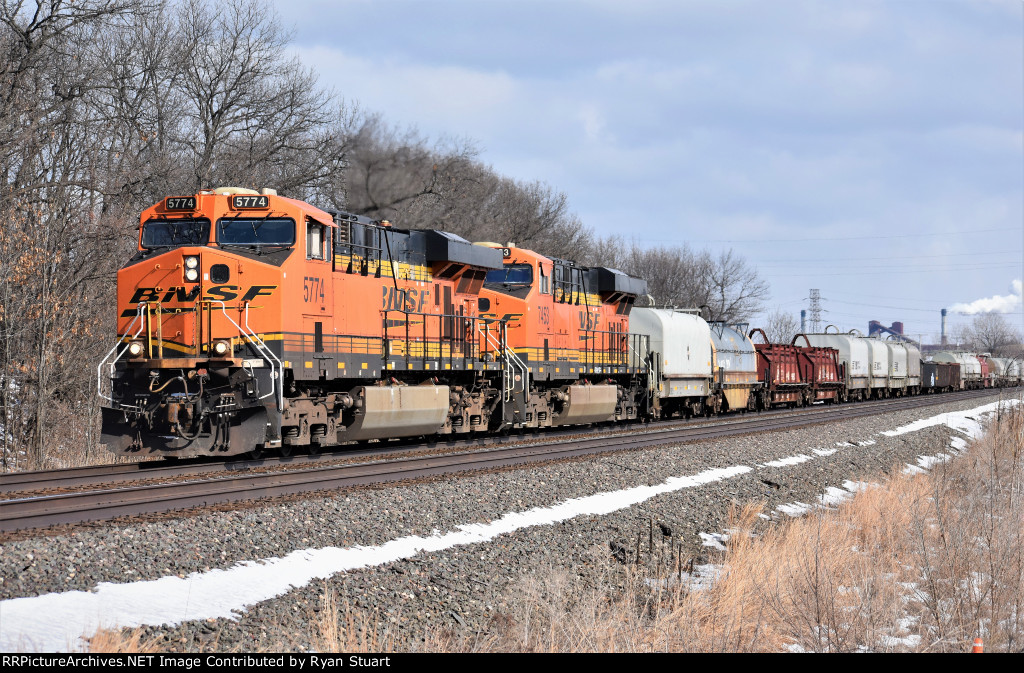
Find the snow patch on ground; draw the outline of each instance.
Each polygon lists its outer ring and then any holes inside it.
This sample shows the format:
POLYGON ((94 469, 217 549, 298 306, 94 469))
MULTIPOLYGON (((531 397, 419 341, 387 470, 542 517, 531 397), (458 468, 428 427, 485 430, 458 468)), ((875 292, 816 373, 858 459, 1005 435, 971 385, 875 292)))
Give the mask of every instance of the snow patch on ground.
POLYGON ((808 456, 804 454, 798 454, 798 455, 767 462, 768 463, 763 464, 764 467, 785 467, 798 464, 815 459, 811 456, 808 456))
POLYGON ((720 576, 725 566, 717 564, 700 564, 693 567, 693 572, 680 572, 678 576, 673 574, 666 578, 645 578, 644 582, 648 587, 665 588, 670 588, 681 585, 686 591, 700 591, 710 588, 720 576))
POLYGON ((706 546, 721 551, 725 551, 726 549, 724 544, 728 539, 729 535, 720 533, 704 533, 702 532, 698 534, 702 541, 702 546, 706 546))
POLYGON ((819 496, 819 500, 822 506, 829 507, 834 507, 853 497, 854 493, 841 488, 832 487, 828 487, 823 494, 819 496))
POLYGON ((748 465, 707 470, 694 475, 672 477, 659 484, 631 488, 567 500, 556 505, 507 514, 491 522, 462 525, 452 532, 429 536, 406 536, 377 546, 342 548, 332 547, 296 550, 282 557, 242 562, 231 568, 192 573, 184 578, 169 576, 154 580, 129 583, 101 583, 91 592, 74 591, 0 601, 0 651, 62 651, 75 648, 79 638, 100 628, 134 627, 146 624, 175 625, 185 621, 216 618, 237 619, 237 611, 341 572, 380 565, 420 554, 489 541, 501 535, 536 526, 549 525, 584 515, 601 515, 624 509, 659 495, 727 479, 753 471, 748 465))
POLYGON ((981 416, 986 416, 996 412, 1001 404, 1009 408, 1019 403, 1019 399, 1008 399, 1000 402, 995 402, 972 409, 941 414, 905 425, 890 431, 884 431, 880 434, 887 436, 896 436, 940 425, 945 425, 952 429, 962 433, 972 440, 980 437, 983 431, 981 416))
POLYGON ((795 503, 784 504, 777 507, 777 510, 791 517, 801 517, 814 509, 814 505, 812 505, 800 502, 793 502, 795 503))

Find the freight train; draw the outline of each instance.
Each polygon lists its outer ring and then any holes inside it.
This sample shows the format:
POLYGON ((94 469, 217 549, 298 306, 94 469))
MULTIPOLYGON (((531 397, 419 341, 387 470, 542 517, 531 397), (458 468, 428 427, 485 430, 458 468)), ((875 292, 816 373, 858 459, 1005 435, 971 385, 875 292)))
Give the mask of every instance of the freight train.
POLYGON ((960 354, 938 354, 925 364, 912 344, 835 333, 799 335, 791 345, 769 344, 761 331, 704 320, 696 311, 633 307, 646 292, 646 282, 617 270, 548 257, 512 244, 473 243, 443 231, 406 229, 346 213, 325 211, 274 192, 229 187, 166 198, 141 214, 137 252, 117 273, 117 340, 97 369, 102 408, 102 442, 113 453, 170 457, 225 456, 271 450, 287 455, 298 447, 310 452, 350 442, 420 436, 458 436, 560 426, 633 421, 915 394, 934 390, 1019 383, 1020 363, 960 354))

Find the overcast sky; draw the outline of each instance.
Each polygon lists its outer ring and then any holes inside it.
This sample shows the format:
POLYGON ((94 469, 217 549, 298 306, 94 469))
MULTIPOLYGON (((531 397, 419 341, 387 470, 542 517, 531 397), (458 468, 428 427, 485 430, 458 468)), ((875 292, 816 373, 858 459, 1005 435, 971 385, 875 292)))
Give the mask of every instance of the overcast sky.
POLYGON ((541 180, 568 194, 572 209, 600 235, 619 234, 659 247, 687 242, 698 248, 732 248, 756 265, 773 290, 769 305, 799 314, 812 287, 820 289, 827 322, 867 332, 867 321, 904 322, 908 333, 938 334, 940 309, 958 304, 1005 308, 1016 326, 1024 326, 1018 281, 1024 276, 1024 14, 1021 1, 953 0, 702 2, 471 0, 277 1, 283 22, 295 28, 295 50, 337 94, 402 126, 413 126, 429 138, 468 137, 481 149, 480 159, 499 172, 526 181, 541 180))

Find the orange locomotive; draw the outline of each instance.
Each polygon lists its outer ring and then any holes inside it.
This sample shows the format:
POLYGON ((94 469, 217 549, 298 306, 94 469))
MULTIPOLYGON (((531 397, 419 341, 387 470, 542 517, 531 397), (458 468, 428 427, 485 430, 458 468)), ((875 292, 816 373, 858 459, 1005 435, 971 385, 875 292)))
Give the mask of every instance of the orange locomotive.
POLYGON ((608 269, 585 269, 523 251, 476 245, 445 232, 400 229, 347 214, 326 212, 273 192, 222 188, 164 200, 142 213, 138 252, 118 273, 118 342, 99 366, 99 392, 103 397, 103 441, 114 453, 151 453, 171 456, 228 455, 269 448, 288 454, 296 444, 312 451, 350 441, 635 418, 644 401, 643 358, 627 328, 628 310, 644 283, 608 269), (540 286, 505 278, 527 255, 533 260, 540 286))
POLYGON ((650 403, 650 383, 647 379, 647 337, 629 333, 628 316, 637 296, 646 292, 646 282, 613 269, 579 266, 569 261, 544 257, 532 251, 490 243, 484 244, 501 250, 505 263, 502 269, 488 272, 480 300, 482 315, 503 325, 509 351, 515 353, 510 370, 517 385, 512 389, 523 394, 514 398, 506 420, 514 427, 538 427, 636 419, 644 415, 650 403))

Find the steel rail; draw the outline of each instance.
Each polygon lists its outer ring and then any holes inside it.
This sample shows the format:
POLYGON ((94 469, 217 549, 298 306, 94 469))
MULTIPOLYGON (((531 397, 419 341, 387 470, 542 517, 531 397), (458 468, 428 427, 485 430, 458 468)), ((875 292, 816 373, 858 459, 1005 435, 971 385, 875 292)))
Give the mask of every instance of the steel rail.
MULTIPOLYGON (((221 472, 248 471, 265 468, 321 465, 327 461, 357 458, 385 458, 396 453, 427 450, 471 448, 515 442, 549 442, 589 432, 605 436, 640 431, 653 433, 683 426, 716 424, 725 425, 742 421, 746 416, 706 417, 671 419, 643 424, 624 424, 588 429, 577 427, 544 429, 538 434, 462 438, 454 437, 424 442, 406 439, 383 445, 368 446, 344 445, 325 448, 324 452, 316 455, 267 456, 257 459, 243 457, 220 460, 203 457, 181 460, 153 460, 38 471, 26 471, 0 474, 0 496, 47 490, 56 490, 123 482, 196 476, 221 472)), ((808 408, 793 410, 782 408, 761 412, 760 417, 777 416, 831 414, 847 406, 819 405, 808 408)), ((910 399, 933 399, 931 395, 911 398, 899 398, 861 402, 856 405, 869 405, 880 413, 890 407, 899 408, 910 399)), ((977 391, 961 391, 941 396, 941 401, 955 401, 977 391)))
MULTIPOLYGON (((828 412, 768 417, 747 416, 731 423, 669 429, 531 445, 495 448, 488 450, 402 458, 382 462, 319 466, 306 470, 291 470, 251 474, 239 473, 218 478, 77 492, 0 501, 0 532, 148 514, 163 513, 176 510, 431 477, 462 472, 485 470, 670 444, 689 443, 724 437, 791 429, 886 413, 893 409, 870 405, 851 405, 832 409, 828 412)), ((955 396, 903 398, 898 409, 912 409, 966 399, 992 396, 992 391, 983 390, 955 396)))

